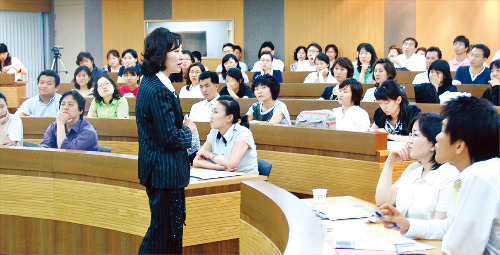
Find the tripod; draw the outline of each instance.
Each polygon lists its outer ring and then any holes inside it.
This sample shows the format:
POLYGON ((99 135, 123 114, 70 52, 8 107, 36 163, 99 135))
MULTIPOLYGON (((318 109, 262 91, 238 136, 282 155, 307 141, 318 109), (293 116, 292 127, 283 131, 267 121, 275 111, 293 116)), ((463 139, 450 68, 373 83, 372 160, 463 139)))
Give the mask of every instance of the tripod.
POLYGON ((53 61, 51 66, 51 70, 53 70, 57 73, 59 74, 59 72, 64 72, 69 80, 71 80, 70 75, 69 77, 68 72, 61 58, 61 56, 60 49, 64 49, 63 48, 62 46, 54 46, 52 49, 53 53, 54 51, 54 56, 53 61), (59 61, 63 69, 63 71, 59 71, 59 61))

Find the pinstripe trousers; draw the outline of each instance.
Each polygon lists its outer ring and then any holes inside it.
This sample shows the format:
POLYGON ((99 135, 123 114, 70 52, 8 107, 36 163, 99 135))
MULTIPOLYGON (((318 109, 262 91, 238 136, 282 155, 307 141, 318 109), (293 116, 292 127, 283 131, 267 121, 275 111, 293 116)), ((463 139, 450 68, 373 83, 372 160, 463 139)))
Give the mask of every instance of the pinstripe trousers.
POLYGON ((186 217, 185 202, 185 193, 184 188, 168 189, 146 188, 146 190, 149 200, 151 215, 151 220, 150 225, 137 254, 182 254, 182 247, 183 225, 186 217))

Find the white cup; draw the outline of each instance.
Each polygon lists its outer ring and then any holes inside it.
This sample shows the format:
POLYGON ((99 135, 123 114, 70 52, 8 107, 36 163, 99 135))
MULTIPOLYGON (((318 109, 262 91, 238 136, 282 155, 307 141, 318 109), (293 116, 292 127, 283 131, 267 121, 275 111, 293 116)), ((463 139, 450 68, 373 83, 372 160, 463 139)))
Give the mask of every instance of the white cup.
POLYGON ((314 203, 318 204, 322 204, 326 203, 327 189, 321 188, 315 188, 317 189, 312 189, 314 201, 314 203))

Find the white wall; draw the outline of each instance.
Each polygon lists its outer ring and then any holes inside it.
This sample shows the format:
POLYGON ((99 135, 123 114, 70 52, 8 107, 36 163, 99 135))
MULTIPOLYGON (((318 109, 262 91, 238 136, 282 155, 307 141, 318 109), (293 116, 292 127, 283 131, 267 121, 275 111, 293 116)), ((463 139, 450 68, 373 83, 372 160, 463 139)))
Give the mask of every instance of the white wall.
MULTIPOLYGON (((80 51, 85 51, 85 19, 84 0, 54 0, 55 28, 55 45, 62 46, 65 48, 61 52, 62 56, 61 58, 68 72, 70 79, 63 73, 59 73, 62 82, 70 82, 77 67, 76 62, 76 57, 80 51)), ((63 70, 62 66, 59 64, 59 71, 63 70)), ((50 57, 54 57, 51 53, 50 57)))

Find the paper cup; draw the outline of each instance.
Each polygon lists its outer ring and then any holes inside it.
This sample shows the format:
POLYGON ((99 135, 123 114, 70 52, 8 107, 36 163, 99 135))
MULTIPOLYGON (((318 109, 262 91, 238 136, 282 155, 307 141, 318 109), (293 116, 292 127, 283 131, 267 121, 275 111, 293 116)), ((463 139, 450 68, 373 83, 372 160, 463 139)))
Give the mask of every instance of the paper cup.
POLYGON ((327 189, 319 188, 315 189, 312 189, 314 201, 314 203, 318 204, 325 203, 326 203, 327 189))

